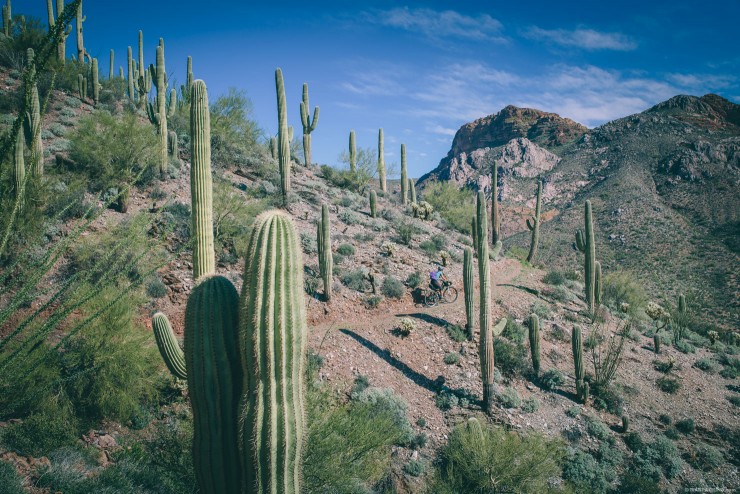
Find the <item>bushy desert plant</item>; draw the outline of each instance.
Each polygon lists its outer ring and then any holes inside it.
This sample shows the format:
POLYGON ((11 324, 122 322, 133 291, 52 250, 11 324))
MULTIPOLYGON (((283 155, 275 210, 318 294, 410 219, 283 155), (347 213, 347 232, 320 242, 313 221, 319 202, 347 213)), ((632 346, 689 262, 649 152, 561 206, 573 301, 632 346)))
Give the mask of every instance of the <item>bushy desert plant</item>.
POLYGON ((384 296, 391 298, 398 299, 402 297, 405 293, 405 289, 403 283, 399 280, 395 278, 390 276, 386 276, 383 281, 381 287, 381 291, 384 296))

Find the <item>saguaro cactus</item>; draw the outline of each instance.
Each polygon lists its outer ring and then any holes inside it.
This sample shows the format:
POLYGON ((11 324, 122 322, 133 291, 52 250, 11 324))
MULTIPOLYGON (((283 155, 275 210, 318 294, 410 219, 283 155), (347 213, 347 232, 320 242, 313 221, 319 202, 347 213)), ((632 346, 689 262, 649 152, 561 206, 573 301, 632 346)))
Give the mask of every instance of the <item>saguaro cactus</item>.
POLYGON ((585 254, 584 268, 585 276, 585 297, 589 312, 594 313, 595 307, 595 263, 596 259, 592 217, 592 210, 590 201, 588 199, 585 203, 585 233, 579 229, 576 233, 576 243, 578 250, 585 254))
POLYGON ((377 167, 380 187, 382 192, 386 192, 387 190, 386 172, 384 158, 384 133, 382 128, 380 128, 378 136, 378 162, 377 167))
POLYGON ((308 93, 308 87, 307 83, 303 83, 302 101, 300 104, 300 113, 303 130, 303 142, 305 161, 305 166, 308 167, 311 163, 311 133, 315 130, 319 117, 319 107, 316 106, 313 113, 313 119, 309 118, 310 109, 308 93))
POLYGON ((471 219, 471 232, 472 242, 474 250, 474 254, 477 258, 478 253, 477 249, 478 244, 477 237, 477 217, 474 215, 471 219))
POLYGON ((401 201, 404 205, 408 203, 408 186, 407 169, 406 152, 406 148, 405 144, 401 144, 401 201))
POLYGON ((139 30, 138 43, 139 52, 138 61, 139 65, 136 74, 137 88, 140 108, 145 108, 148 102, 148 94, 151 90, 152 80, 152 76, 151 71, 147 71, 144 64, 143 37, 143 31, 139 30))
POLYGON ((152 65, 150 67, 151 78, 156 81, 155 86, 157 91, 156 100, 156 107, 151 103, 147 102, 147 113, 151 122, 157 126, 157 134, 159 138, 160 172, 162 176, 166 175, 169 163, 168 158, 168 125, 167 118, 173 116, 176 108, 176 91, 172 90, 170 94, 170 103, 168 109, 167 100, 167 86, 164 51, 164 42, 160 37, 160 43, 157 47, 156 52, 156 66, 152 65))
POLYGON ((78 74, 78 90, 79 98, 84 101, 87 97, 87 80, 82 74, 78 74))
POLYGON ((542 180, 538 181, 535 216, 526 220, 527 227, 532 233, 530 249, 527 259, 528 262, 532 262, 535 258, 537 254, 539 235, 541 204, 542 180))
MULTIPOLYGON (((47 7, 49 31, 52 32, 59 16, 61 16, 64 9, 64 0, 56 0, 56 19, 55 17, 52 0, 47 0, 47 7)), ((57 43, 57 57, 60 62, 64 63, 66 56, 66 40, 71 31, 72 28, 70 24, 63 32, 57 43)), ((10 0, 8 0, 8 5, 10 5, 10 0)), ((5 7, 3 7, 3 11, 5 11, 5 7)))
POLYGON ((179 149, 178 136, 175 131, 170 130, 168 133, 168 157, 175 163, 179 163, 179 149))
POLYGON ((493 336, 491 325, 491 281, 488 250, 488 223, 486 211, 486 201, 483 191, 479 191, 477 198, 477 251, 478 255, 480 294, 479 293, 480 303, 479 325, 480 331, 480 350, 481 373, 483 384, 483 402, 484 408, 488 413, 492 412, 494 400, 494 359, 493 336))
POLYGON ((194 78, 192 68, 192 57, 188 55, 186 66, 186 85, 181 85, 180 90, 182 98, 182 104, 189 105, 191 100, 190 94, 192 85, 194 78))
POLYGON ((288 193, 290 190, 290 142, 287 119, 287 110, 285 93, 283 77, 281 69, 277 67, 275 75, 277 98, 278 120, 278 161, 281 178, 281 187, 283 198, 287 198, 288 193))
POLYGON ((193 278, 196 280, 204 276, 215 272, 215 261, 212 212, 212 195, 210 117, 206 84, 201 80, 196 80, 192 87, 192 101, 190 115, 191 155, 192 159, 191 174, 192 221, 194 243, 193 252, 193 278))
POLYGON ((31 99, 30 110, 26 113, 25 126, 26 135, 25 136, 31 150, 29 167, 32 175, 37 176, 43 175, 43 145, 41 137, 41 110, 37 83, 34 81, 31 90, 31 99))
POLYGON ((195 286, 187 302, 185 318, 185 355, 189 395, 193 412, 193 459, 196 477, 202 493, 240 493, 242 481, 239 454, 239 426, 244 377, 239 348, 239 295, 229 280, 220 276, 212 276, 203 279, 195 286))
POLYGON ((587 396, 587 389, 588 383, 584 382, 585 374, 585 369, 583 365, 583 360, 582 337, 580 326, 574 326, 572 330, 572 338, 571 338, 575 372, 576 389, 577 397, 581 402, 585 403, 587 396))
POLYGON ((529 318, 529 338, 533 369, 536 377, 539 375, 540 367, 540 325, 538 316, 535 314, 531 314, 529 318))
POLYGON ((500 239, 500 215, 498 203, 498 162, 494 160, 492 168, 491 193, 492 199, 492 244, 495 245, 500 239))
POLYGON ((135 80, 136 78, 134 74, 135 68, 135 63, 132 56, 132 48, 128 45, 127 56, 127 62, 128 96, 129 100, 132 104, 135 103, 136 96, 135 89, 135 80))
POLYGON ((184 352, 180 347, 175 336, 170 323, 166 315, 158 311, 152 318, 152 329, 160 352, 166 365, 172 374, 180 379, 187 379, 186 365, 184 352))
POLYGON ((602 289, 602 272, 601 265, 599 261, 594 261, 595 273, 594 296, 595 307, 599 307, 601 303, 602 289))
POLYGON ((350 169, 352 172, 356 172, 357 156, 356 142, 355 135, 355 131, 351 129, 349 137, 349 159, 350 169))
POLYGON ((112 49, 110 50, 109 61, 110 64, 109 69, 109 79, 113 80, 114 76, 114 50, 112 49))
POLYGON ((319 268, 320 274, 323 280, 325 300, 330 302, 332 290, 333 266, 333 259, 331 247, 331 236, 330 221, 328 205, 323 204, 321 218, 317 226, 317 241, 319 260, 319 268))
POLYGON ((417 203, 417 200, 415 186, 413 179, 409 179, 408 181, 409 185, 410 201, 413 205, 413 203, 417 203))
POLYGON ((474 315, 473 278, 473 269, 472 252, 470 248, 464 248, 463 265, 463 283, 466 318, 466 328, 468 340, 472 340, 473 338, 474 315))
POLYGON ((6 5, 2 6, 3 28, 4 34, 6 37, 10 37, 12 33, 12 9, 11 0, 7 0, 6 5))
POLYGON ((13 174, 14 192, 14 198, 17 198, 22 195, 25 179, 25 161, 24 157, 25 141, 24 130, 23 126, 20 126, 17 136, 14 148, 13 174))
POLYGON ((97 58, 93 58, 91 65, 91 74, 92 88, 93 102, 94 106, 98 106, 100 95, 100 89, 101 85, 99 83, 99 69, 98 62, 97 58))
POLYGON ((84 46, 83 31, 83 24, 87 17, 82 15, 82 2, 81 0, 77 7, 76 18, 76 28, 77 50, 77 58, 80 63, 84 62, 86 58, 90 60, 90 55, 86 51, 84 46))
POLYGON ((242 413, 243 427, 241 436, 246 492, 299 494, 301 490, 301 465, 304 429, 304 388, 305 356, 304 351, 307 329, 303 290, 303 265, 299 243, 292 221, 286 213, 268 212, 258 217, 251 235, 247 252, 243 287, 240 331, 245 381, 242 413))
POLYGON ((375 191, 376 190, 371 190, 369 194, 370 214, 372 218, 376 218, 377 216, 377 195, 375 191))

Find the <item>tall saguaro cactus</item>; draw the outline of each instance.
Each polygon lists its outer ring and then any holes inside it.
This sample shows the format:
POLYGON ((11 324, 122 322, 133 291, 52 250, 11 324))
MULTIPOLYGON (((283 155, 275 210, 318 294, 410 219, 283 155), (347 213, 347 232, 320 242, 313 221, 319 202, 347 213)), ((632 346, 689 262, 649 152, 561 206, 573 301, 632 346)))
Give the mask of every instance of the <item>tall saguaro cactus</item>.
POLYGON ((498 203, 498 162, 494 160, 492 168, 491 194, 492 198, 492 242, 493 245, 497 244, 500 239, 500 222, 501 224, 500 213, 498 203))
POLYGON ((190 117, 191 153, 192 160, 191 171, 192 225, 194 242, 193 253, 193 278, 196 280, 204 276, 215 272, 215 261, 212 212, 212 195, 210 117, 206 84, 201 80, 196 80, 191 88, 193 92, 190 117))
POLYGON ((25 123, 26 127, 26 135, 25 136, 31 150, 29 168, 32 175, 37 176, 43 175, 43 145, 41 135, 41 110, 38 87, 34 80, 31 90, 31 101, 30 108, 26 115, 25 123))
POLYGON ((594 313, 595 307, 595 293, 596 275, 595 264, 596 258, 592 216, 592 209, 590 200, 585 200, 585 207, 584 215, 585 225, 585 233, 579 229, 576 233, 576 243, 578 250, 585 254, 584 268, 585 290, 585 297, 589 312, 594 313))
POLYGON ((11 0, 7 0, 6 5, 2 6, 3 28, 4 34, 6 37, 10 37, 12 33, 12 7, 11 0))
POLYGON ((417 203, 417 200, 415 186, 413 179, 408 179, 409 187, 410 201, 412 204, 417 203))
POLYGON ((328 205, 323 204, 322 209, 321 218, 317 226, 317 241, 319 260, 319 270, 323 281, 325 298, 327 302, 331 300, 332 289, 333 267, 333 259, 331 247, 331 236, 330 221, 328 205))
POLYGON ((529 318, 529 338, 532 363, 535 375, 538 376, 540 371, 540 324, 539 317, 535 314, 531 314, 529 318))
POLYGON ((585 369, 583 363, 583 359, 582 336, 580 326, 574 326, 572 332, 572 339, 571 337, 575 372, 576 391, 579 401, 586 403, 588 396, 588 383, 584 381, 585 375, 585 369))
POLYGON ((534 217, 526 220, 527 227, 532 233, 530 249, 527 259, 528 262, 533 262, 537 254, 539 235, 540 222, 541 204, 542 182, 541 179, 538 183, 536 199, 536 208, 534 217))
POLYGON ((91 58, 87 52, 84 46, 83 31, 83 24, 87 17, 82 15, 82 2, 81 0, 77 7, 76 18, 76 28, 77 50, 77 58, 79 62, 84 63, 86 58, 89 59, 91 58))
POLYGON ((170 94, 170 103, 168 109, 167 100, 167 82, 165 66, 164 47, 163 39, 160 38, 160 43, 157 47, 156 52, 156 66, 150 66, 151 78, 155 81, 157 93, 155 102, 157 108, 151 103, 147 103, 147 113, 151 122, 157 126, 157 134, 159 138, 160 172, 162 176, 166 175, 168 167, 168 124, 167 119, 173 116, 176 108, 176 93, 173 89, 170 94))
POLYGON ((349 159, 350 169, 352 172, 356 172, 357 158, 357 152, 355 135, 355 131, 351 129, 349 137, 349 159))
POLYGON ((185 356, 189 394, 193 412, 193 459, 196 477, 201 493, 239 493, 242 482, 239 455, 239 426, 241 402, 243 394, 243 373, 239 347, 239 297, 236 290, 229 280, 220 276, 211 276, 204 279, 196 285, 188 299, 185 317, 185 356))
POLYGON ((110 50, 109 61, 109 80, 112 80, 114 77, 114 50, 112 49, 110 50))
POLYGON ((473 340, 474 313, 474 305, 473 288, 474 286, 472 252, 470 248, 465 248, 463 258, 463 279, 464 297, 466 317, 466 328, 468 340, 473 340))
POLYGON ((138 69, 134 71, 136 72, 135 76, 140 107, 145 108, 148 101, 148 94, 151 90, 152 81, 152 77, 151 71, 147 71, 144 62, 143 31, 140 30, 138 34, 138 69))
POLYGON ((276 68, 275 77, 277 97, 278 121, 278 161, 281 178, 281 187, 283 198, 286 199, 291 187, 290 180, 290 140, 287 119, 287 110, 283 76, 280 68, 276 68))
POLYGON ((378 162, 377 166, 379 179, 380 188, 382 192, 386 192, 387 188, 386 173, 384 157, 384 133, 382 128, 380 128, 378 136, 378 162))
MULTIPOLYGON (((56 0, 56 18, 55 15, 52 0, 47 0, 47 7, 49 31, 52 32, 59 16, 61 15, 64 9, 64 0, 56 0)), ((72 27, 70 25, 63 31, 57 43, 57 57, 60 62, 64 63, 66 56, 66 40, 71 32, 72 27)), ((10 0, 8 0, 8 5, 10 4, 10 0)))
POLYGON ((300 113, 303 130, 303 142, 305 161, 305 166, 308 167, 311 163, 311 133, 315 130, 319 117, 319 108, 317 105, 314 110, 312 120, 310 117, 310 109, 307 83, 303 84, 302 100, 300 104, 300 113))
POLYGON ((136 68, 135 63, 132 56, 132 50, 131 46, 128 46, 127 53, 127 66, 128 98, 130 103, 134 105, 136 97, 135 88, 135 74, 136 68))
POLYGON ((599 307, 601 305, 602 289, 602 270, 600 261, 595 261, 594 265, 595 269, 594 297, 595 307, 599 307))
POLYGON ((307 329, 303 290, 303 267, 298 238, 291 219, 286 213, 268 212, 258 217, 251 235, 247 252, 241 303, 240 341, 245 379, 242 413, 243 426, 240 438, 244 464, 243 474, 246 492, 299 494, 301 490, 301 465, 304 429, 304 396, 305 349, 307 329))
POLYGON ((408 186, 407 169, 406 152, 406 148, 405 144, 401 144, 401 201, 404 205, 408 203, 408 186))
POLYGON ((182 103, 185 105, 189 105, 191 100, 190 95, 190 89, 192 85, 193 81, 192 61, 192 57, 188 55, 186 66, 186 85, 181 85, 181 89, 182 103))
POLYGON ((377 216, 377 195, 375 191, 376 190, 371 190, 369 194, 369 196, 370 214, 372 218, 376 218, 377 216))
POLYGON ((476 248, 478 256, 479 274, 479 287, 480 308, 479 317, 480 339, 480 347, 479 351, 480 357, 481 373, 483 384, 483 406, 487 413, 492 413, 494 398, 494 358, 493 335, 491 324, 491 281, 488 248, 488 221, 486 211, 486 201, 483 191, 478 191, 476 209, 477 243, 476 248))
POLYGON ((91 65, 91 74, 93 102, 94 106, 98 105, 100 97, 100 88, 101 86, 99 82, 99 69, 98 62, 97 58, 93 58, 91 65))
POLYGON ((16 199, 23 194, 25 178, 25 163, 24 154, 25 144, 24 127, 20 126, 17 136, 14 148, 13 175, 14 191, 13 189, 14 198, 16 199))

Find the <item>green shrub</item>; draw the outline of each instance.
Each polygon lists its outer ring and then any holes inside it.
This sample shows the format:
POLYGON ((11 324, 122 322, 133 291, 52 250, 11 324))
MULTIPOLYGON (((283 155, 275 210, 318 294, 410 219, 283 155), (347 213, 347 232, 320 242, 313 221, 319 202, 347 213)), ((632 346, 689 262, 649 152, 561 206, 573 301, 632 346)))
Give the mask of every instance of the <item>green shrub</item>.
POLYGON ((521 410, 526 413, 532 413, 536 412, 539 408, 540 404, 536 397, 532 397, 526 399, 522 401, 521 410))
POLYGON ((407 405, 401 397, 395 394, 392 389, 388 388, 367 387, 360 392, 353 394, 353 401, 370 405, 370 412, 381 415, 385 414, 392 418, 396 430, 400 431, 398 437, 397 444, 406 444, 410 442, 413 437, 413 430, 406 414, 407 409, 407 405))
POLYGON ((680 381, 677 379, 665 376, 660 378, 656 381, 657 387, 662 391, 670 394, 674 394, 680 389, 681 385, 680 381))
POLYGON ((576 488, 576 492, 605 493, 615 477, 615 466, 610 462, 610 458, 602 456, 599 453, 595 456, 587 452, 579 450, 573 450, 570 454, 563 467, 563 478, 573 483, 576 488))
MULTIPOLYGON (((258 140, 262 132, 257 123, 253 118, 253 106, 245 91, 231 87, 227 93, 217 98, 210 106, 211 128, 211 152, 213 163, 217 165, 247 165, 263 178, 270 178, 276 171, 269 171, 266 165, 269 161, 263 148, 259 144, 258 140)), ((172 119, 173 127, 183 133, 187 132, 187 116, 181 125, 176 117, 172 119)))
POLYGON ((518 408, 521 404, 521 399, 515 389, 511 387, 506 387, 502 392, 497 394, 496 398, 499 403, 505 408, 518 408))
POLYGON ((716 368, 712 361, 708 358, 701 358, 695 362, 693 366, 701 370, 711 373, 715 372, 716 368))
POLYGON ((611 437, 609 428, 602 422, 598 418, 591 416, 586 416, 587 425, 587 429, 588 433, 594 437, 599 440, 604 441, 611 437))
POLYGON ((550 306, 541 302, 535 302, 531 307, 530 312, 537 315, 541 319, 549 319, 551 316, 550 306))
POLYGON ((427 240, 420 243, 419 246, 420 250, 421 250, 430 256, 435 257, 439 250, 436 246, 431 240, 427 240))
POLYGON ((18 474, 14 466, 4 461, 0 461, 0 485, 2 485, 3 491, 6 494, 24 494, 25 491, 22 484, 22 479, 18 474))
POLYGON ((674 347, 681 352, 685 354, 694 353, 696 352, 696 347, 687 341, 685 340, 681 340, 675 343, 674 342, 674 347))
POLYGON ((359 223, 359 217, 353 212, 347 209, 342 209, 337 216, 341 221, 348 225, 353 225, 359 223))
POLYGON ((342 244, 337 247, 337 253, 344 256, 353 256, 355 253, 355 248, 353 245, 349 244, 342 244))
POLYGON ((360 269, 346 272, 341 275, 340 279, 343 284, 349 288, 361 292, 365 292, 371 289, 371 286, 364 271, 360 269))
POLYGON ((400 299, 405 293, 405 288, 402 282, 395 278, 390 276, 386 276, 383 281, 381 288, 381 292, 387 297, 391 298, 400 299))
POLYGON ((663 436, 659 436, 651 443, 644 443, 643 447, 636 451, 632 459, 630 469, 637 475, 643 478, 651 479, 655 481, 659 481, 662 475, 669 479, 673 478, 680 473, 683 465, 675 445, 667 438, 663 436))
POLYGON ((520 375, 524 375, 528 371, 529 363, 527 352, 523 346, 513 344, 500 337, 495 339, 494 348, 494 359, 495 365, 501 372, 505 376, 511 378, 520 375))
POLYGON ((422 277, 422 275, 418 270, 413 273, 410 274, 407 278, 405 282, 406 285, 411 288, 416 288, 420 285, 422 277))
POLYGON ((455 407, 459 405, 459 398, 453 393, 446 390, 443 390, 436 396, 435 401, 436 406, 442 411, 446 411, 450 410, 455 407))
POLYGON ((566 279, 564 275, 561 271, 553 270, 555 271, 549 271, 543 278, 543 282, 552 285, 561 285, 565 283, 566 279))
POLYGON ((424 194, 424 198, 445 221, 455 229, 464 233, 470 233, 470 229, 471 225, 470 220, 475 214, 475 195, 470 189, 457 187, 454 183, 446 182, 434 182, 425 186, 424 194))
POLYGON ((522 344, 528 336, 527 330, 520 324, 515 321, 513 317, 509 316, 505 327, 502 333, 502 335, 518 345, 522 344))
POLYGON ((14 423, 0 430, 0 442, 9 449, 22 455, 40 457, 48 454, 52 451, 61 447, 74 445, 79 438, 80 430, 80 425, 74 414, 74 410, 71 403, 67 400, 57 398, 52 396, 45 399, 36 412, 27 417, 20 423, 14 423))
POLYGON ((621 477, 616 491, 615 492, 619 494, 660 494, 663 492, 657 482, 649 479, 645 479, 634 475, 626 471, 621 477))
POLYGON ((676 422, 675 426, 677 430, 684 434, 689 434, 694 432, 696 427, 695 426, 695 421, 691 418, 687 418, 676 422))
POLYGON ((716 448, 710 445, 704 443, 700 443, 694 447, 693 453, 689 458, 689 462, 694 468, 705 471, 709 471, 717 469, 724 463, 724 459, 722 453, 716 448))
POLYGON ((456 364, 459 362, 460 356, 457 352, 451 352, 444 355, 444 363, 448 365, 451 365, 456 364))
POLYGON ((602 302, 613 309, 623 311, 633 315, 646 303, 648 298, 643 286, 644 284, 640 282, 636 275, 628 271, 616 271, 604 275, 602 287, 602 302))
POLYGON ((566 410, 565 414, 570 418, 574 418, 580 415, 582 411, 582 408, 578 406, 573 406, 566 410))
POLYGON ((419 233, 419 229, 411 222, 405 221, 401 221, 395 224, 395 228, 397 235, 397 241, 404 245, 410 245, 413 236, 419 233))
POLYGON ((729 395, 728 397, 727 395, 727 400, 732 404, 738 407, 740 407, 740 395, 729 395))
POLYGON ((159 277, 155 277, 147 284, 146 291, 147 295, 152 298, 158 299, 163 297, 167 295, 167 288, 166 286, 159 277))
POLYGON ((317 252, 317 240, 315 235, 309 234, 304 232, 300 234, 300 240, 302 249, 304 253, 308 254, 312 254, 317 252))
POLYGON ((561 444, 536 434, 524 436, 485 424, 482 428, 482 436, 476 431, 463 425, 456 427, 450 435, 449 441, 440 452, 440 483, 451 492, 460 493, 509 492, 540 493, 549 491, 549 481, 560 474, 560 463, 563 457, 563 452, 561 444))
POLYGON ((423 461, 417 460, 411 460, 406 464, 405 464, 403 468, 404 472, 413 477, 417 477, 422 476, 426 469, 426 465, 423 461))
POLYGON ((368 296, 365 300, 365 304, 367 308, 373 309, 379 306, 383 299, 383 297, 378 295, 370 295, 372 296, 368 296))
POLYGON ((458 325, 451 324, 447 324, 445 328, 449 337, 454 341, 459 343, 467 340, 467 334, 464 329, 464 328, 458 325))
MULTIPOLYGON (((427 445, 428 439, 427 435, 424 432, 419 434, 415 435, 409 445, 410 448, 416 450, 424 448, 427 445)), ((418 419, 417 424, 418 426, 418 419)))
POLYGON ((665 425, 670 425, 672 424, 672 420, 670 416, 666 414, 661 414, 658 419, 659 421, 660 422, 665 425))
POLYGON ((548 391, 552 391, 564 383, 564 377, 561 372, 554 368, 550 368, 542 374, 539 378, 539 383, 542 388, 548 391))

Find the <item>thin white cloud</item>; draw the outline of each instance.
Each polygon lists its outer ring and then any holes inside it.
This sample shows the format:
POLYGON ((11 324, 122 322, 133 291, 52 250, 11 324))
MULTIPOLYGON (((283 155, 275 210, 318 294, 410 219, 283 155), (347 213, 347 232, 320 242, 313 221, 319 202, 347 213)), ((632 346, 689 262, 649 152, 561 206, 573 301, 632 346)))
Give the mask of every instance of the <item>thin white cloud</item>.
POLYGON ((616 32, 602 32, 591 29, 581 28, 573 30, 557 29, 549 30, 534 26, 523 32, 525 37, 556 44, 561 46, 574 47, 590 51, 601 50, 630 51, 635 50, 638 45, 634 39, 624 34, 616 32))
POLYGON ((726 75, 700 74, 688 74, 672 73, 667 76, 668 80, 672 81, 677 85, 686 88, 693 88, 711 86, 717 88, 725 88, 731 86, 736 79, 734 77, 726 75))
POLYGON ((470 16, 451 10, 438 11, 427 8, 415 8, 403 7, 371 12, 366 14, 367 19, 378 24, 421 34, 429 39, 450 38, 457 38, 471 40, 504 42, 505 38, 501 35, 502 23, 487 14, 479 14, 475 16, 470 16))
POLYGON ((444 127, 440 125, 435 125, 427 128, 426 130, 431 133, 452 136, 454 136, 456 132, 456 129, 444 127))

